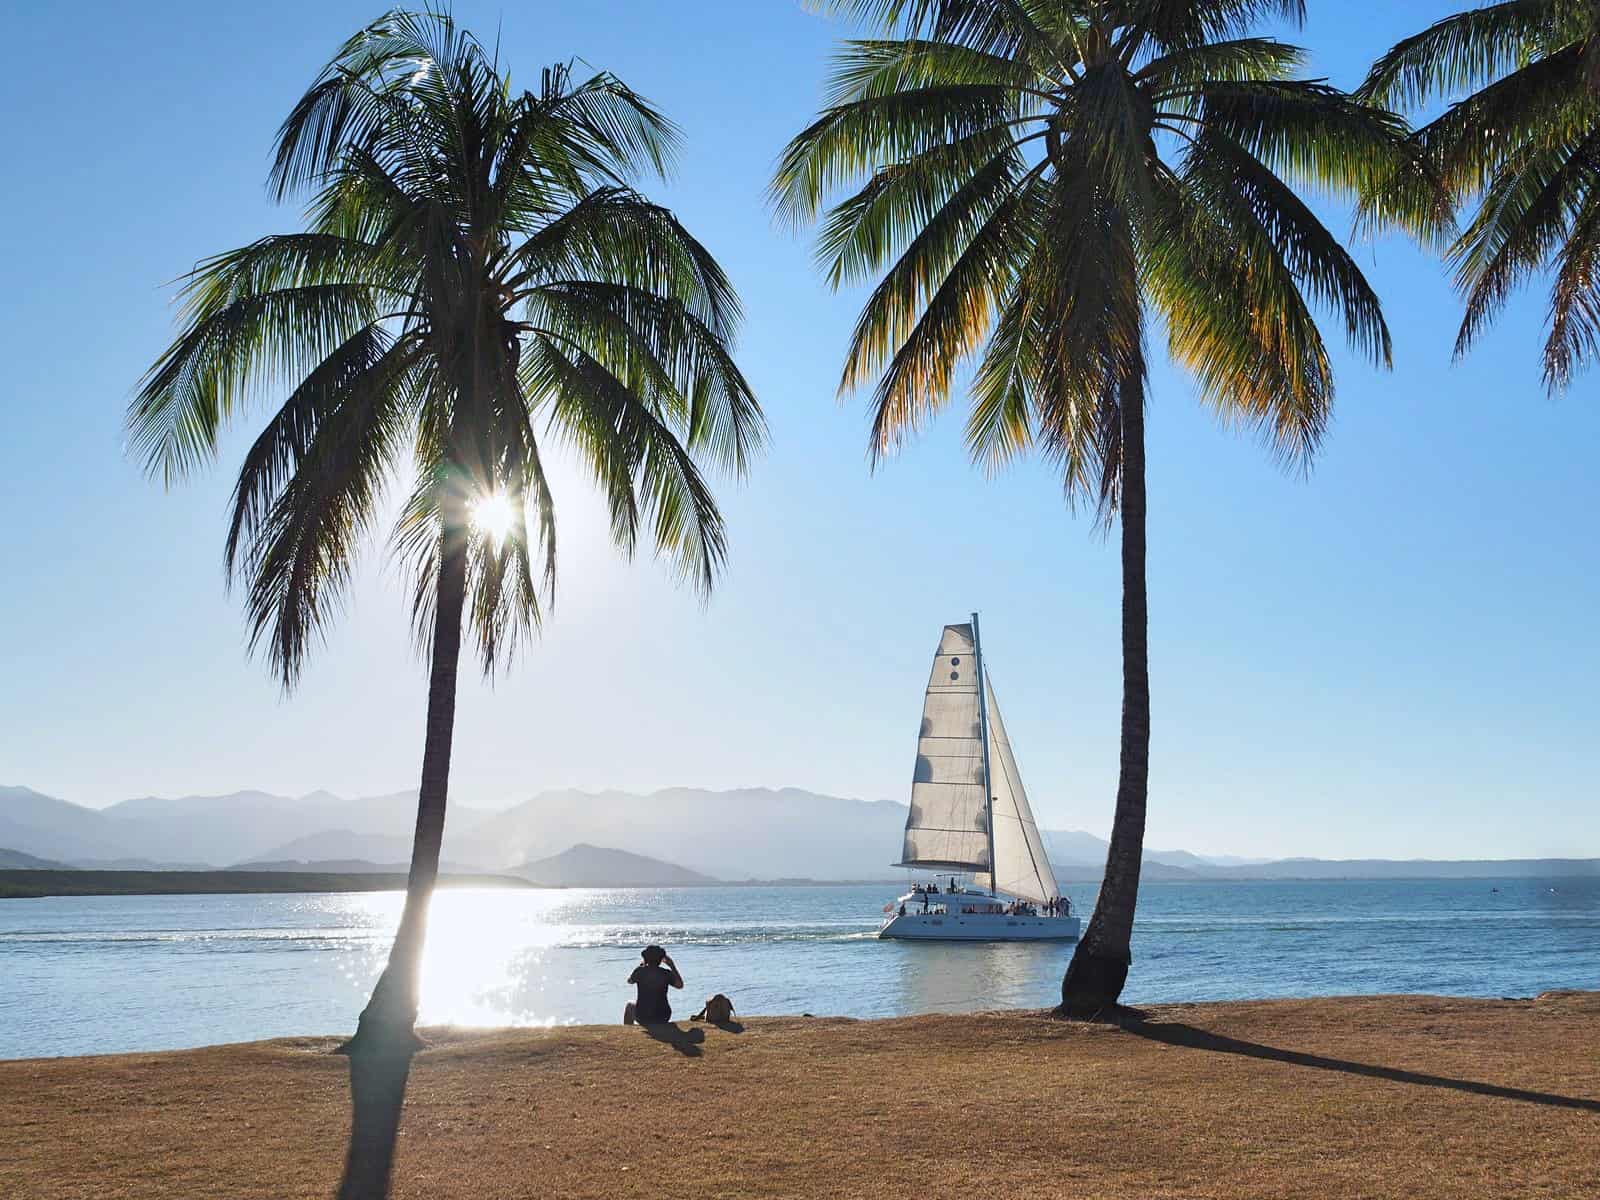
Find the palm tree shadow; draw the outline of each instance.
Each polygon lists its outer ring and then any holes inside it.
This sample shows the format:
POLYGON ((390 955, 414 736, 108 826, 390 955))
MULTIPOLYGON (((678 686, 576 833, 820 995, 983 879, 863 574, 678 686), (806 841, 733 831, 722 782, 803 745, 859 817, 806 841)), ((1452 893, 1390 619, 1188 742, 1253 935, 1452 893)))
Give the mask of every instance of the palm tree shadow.
POLYGON ((345 1166, 338 1195, 339 1200, 380 1200, 388 1195, 397 1134, 403 1109, 412 1056, 410 1049, 398 1052, 353 1052, 349 1056, 352 1119, 345 1166))
POLYGON ((655 1040, 665 1043, 686 1057, 697 1057, 702 1055, 701 1045, 705 1039, 705 1032, 699 1028, 687 1030, 681 1028, 675 1023, 646 1023, 640 1026, 648 1036, 655 1040))
POLYGON ((735 1034, 744 1033, 745 1027, 741 1022, 731 1019, 730 1020, 717 1022, 708 1022, 717 1028, 722 1031, 735 1034))
POLYGON ((1559 1095, 1345 1060, 1274 1047, 1225 1036, 1186 1024, 1133 1020, 1121 1026, 1129 1033, 1168 1045, 1236 1055, 1422 1086, 1443 1088, 1473 1094, 1596 1113, 1600 1113, 1600 1100, 1559 1095))

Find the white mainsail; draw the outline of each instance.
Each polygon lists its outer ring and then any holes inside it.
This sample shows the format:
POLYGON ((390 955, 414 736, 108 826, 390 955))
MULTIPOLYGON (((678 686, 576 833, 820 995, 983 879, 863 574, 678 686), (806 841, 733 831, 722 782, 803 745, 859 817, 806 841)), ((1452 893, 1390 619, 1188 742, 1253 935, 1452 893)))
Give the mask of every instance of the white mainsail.
POLYGON ((941 637, 926 690, 910 802, 900 866, 964 872, 986 872, 989 868, 989 842, 977 670, 971 624, 945 626, 941 637))
POLYGON ((976 884, 1039 903, 1060 896, 1004 727, 985 664, 980 663, 972 624, 945 626, 927 685, 910 806, 900 866, 973 873, 976 884), (979 695, 979 679, 983 680, 983 704, 979 695), (987 774, 990 786, 987 796, 984 785, 987 774))

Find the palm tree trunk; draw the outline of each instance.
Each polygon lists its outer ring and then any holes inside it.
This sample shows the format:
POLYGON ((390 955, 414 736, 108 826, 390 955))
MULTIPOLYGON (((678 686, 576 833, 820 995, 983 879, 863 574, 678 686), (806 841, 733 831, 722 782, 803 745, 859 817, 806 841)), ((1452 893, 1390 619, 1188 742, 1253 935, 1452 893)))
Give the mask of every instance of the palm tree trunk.
POLYGON ((359 1020, 357 1033, 337 1050, 349 1056, 353 1119, 338 1200, 380 1200, 388 1195, 391 1170, 412 1055, 423 1045, 414 1032, 419 1000, 419 975, 429 906, 437 878, 446 810, 465 587, 467 538, 465 501, 447 486, 443 509, 443 530, 436 599, 425 744, 412 858, 403 913, 389 959, 359 1020))
POLYGON ((1131 964, 1131 939, 1140 877, 1148 795, 1150 724, 1146 574, 1146 520, 1143 369, 1129 374, 1121 389, 1121 512, 1123 697, 1119 783, 1105 873, 1093 914, 1063 978, 1060 1015, 1092 1018, 1116 1008, 1131 964))
POLYGON ((446 811, 465 589, 467 537, 465 503, 452 493, 444 502, 442 543, 437 584, 425 742, 413 849, 403 913, 388 962, 359 1021, 357 1034, 340 1049, 351 1054, 371 1049, 387 1052, 415 1050, 420 1044, 413 1031, 418 1007, 420 962, 425 940, 428 909, 437 878, 446 811))

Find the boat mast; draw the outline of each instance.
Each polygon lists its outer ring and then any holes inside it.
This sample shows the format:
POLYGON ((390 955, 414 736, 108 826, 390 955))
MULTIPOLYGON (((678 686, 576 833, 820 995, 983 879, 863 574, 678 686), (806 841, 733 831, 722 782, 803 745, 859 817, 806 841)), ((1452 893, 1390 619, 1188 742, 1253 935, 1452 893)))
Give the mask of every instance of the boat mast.
POLYGON ((993 818, 993 795, 992 791, 984 662, 981 650, 978 612, 972 612, 971 617, 975 661, 977 665, 977 681, 985 806, 991 896, 995 895, 995 848, 993 818))

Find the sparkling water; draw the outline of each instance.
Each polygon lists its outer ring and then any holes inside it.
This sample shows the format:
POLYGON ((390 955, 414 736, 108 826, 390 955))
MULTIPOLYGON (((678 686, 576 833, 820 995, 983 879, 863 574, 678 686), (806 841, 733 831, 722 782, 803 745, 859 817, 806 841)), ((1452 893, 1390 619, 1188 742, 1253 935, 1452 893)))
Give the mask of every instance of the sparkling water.
MULTIPOLYGON (((950 944, 879 941, 874 932, 894 885, 550 890, 441 890, 432 907, 421 1015, 424 1024, 533 1025, 616 1021, 632 991, 624 983, 646 942, 667 945, 687 980, 686 991, 674 997, 678 1017, 688 1016, 713 991, 729 993, 742 1015, 806 1013, 868 1017, 1005 1007, 1044 1007, 1054 1002, 1071 944, 950 944)), ((349 1032, 384 959, 403 897, 392 892, 361 894, 87 897, 0 901, 0 1057, 124 1052, 296 1035, 349 1032)), ((1141 895, 1127 1002, 1406 992, 1525 997, 1553 987, 1600 988, 1600 879, 1147 883, 1141 895)), ((1093 888, 1073 888, 1074 905, 1087 918, 1093 888)))

